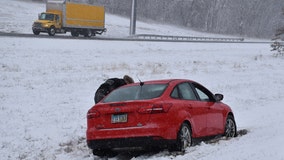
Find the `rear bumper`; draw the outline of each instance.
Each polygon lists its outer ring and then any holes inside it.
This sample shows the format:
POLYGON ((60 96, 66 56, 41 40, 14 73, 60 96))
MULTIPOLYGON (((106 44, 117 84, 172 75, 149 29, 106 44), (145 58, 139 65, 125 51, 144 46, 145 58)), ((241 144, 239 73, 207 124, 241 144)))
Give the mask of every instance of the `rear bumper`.
POLYGON ((173 140, 169 140, 163 139, 159 137, 136 137, 134 138, 118 138, 114 139, 94 140, 87 140, 87 144, 90 149, 117 149, 130 148, 134 148, 149 149, 153 147, 165 148, 169 146, 170 145, 172 145, 177 141, 173 140))
POLYGON ((177 128, 169 127, 166 123, 159 126, 155 125, 147 125, 142 127, 138 127, 114 129, 102 129, 92 128, 88 127, 87 132, 87 139, 88 147, 92 149, 108 149, 119 148, 134 147, 138 147, 147 148, 153 146, 163 147, 176 142, 177 132, 178 132, 177 128))

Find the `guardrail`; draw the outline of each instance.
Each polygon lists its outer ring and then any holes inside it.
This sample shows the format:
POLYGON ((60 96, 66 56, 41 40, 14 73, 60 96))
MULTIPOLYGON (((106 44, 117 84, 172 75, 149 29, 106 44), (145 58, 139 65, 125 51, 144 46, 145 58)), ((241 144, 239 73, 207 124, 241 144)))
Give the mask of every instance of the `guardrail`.
POLYGON ((164 41, 186 41, 184 42, 191 41, 212 41, 229 42, 240 42, 244 41, 244 38, 224 38, 206 37, 200 37, 182 36, 175 36, 163 35, 145 34, 138 34, 130 37, 130 38, 137 39, 151 40, 164 41))
MULTIPOLYGON (((62 39, 66 39, 87 40, 96 40, 117 41, 144 41, 165 42, 181 42, 202 43, 237 43, 258 44, 271 44, 274 42, 272 41, 262 41, 244 40, 244 38, 224 38, 204 37, 194 37, 178 36, 174 36, 154 35, 142 34, 126 37, 112 37, 100 36, 88 38, 79 36, 81 37, 63 36, 58 35, 56 36, 48 36, 47 34, 37 35, 26 33, 18 33, 14 32, 10 33, 0 31, 0 38, 1 36, 14 37, 20 37, 41 38, 45 38, 62 39)), ((284 45, 284 41, 280 41, 280 45, 284 45)))

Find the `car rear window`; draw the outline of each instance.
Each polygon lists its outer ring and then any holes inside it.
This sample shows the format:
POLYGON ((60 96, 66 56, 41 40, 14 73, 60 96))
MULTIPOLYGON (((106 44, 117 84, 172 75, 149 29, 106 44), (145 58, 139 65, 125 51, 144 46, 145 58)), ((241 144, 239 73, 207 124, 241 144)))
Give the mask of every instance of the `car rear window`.
POLYGON ((167 84, 145 84, 141 86, 140 85, 136 86, 130 86, 119 88, 113 91, 105 98, 103 102, 117 102, 121 101, 140 100, 151 99, 156 98, 162 95, 167 86, 167 84))

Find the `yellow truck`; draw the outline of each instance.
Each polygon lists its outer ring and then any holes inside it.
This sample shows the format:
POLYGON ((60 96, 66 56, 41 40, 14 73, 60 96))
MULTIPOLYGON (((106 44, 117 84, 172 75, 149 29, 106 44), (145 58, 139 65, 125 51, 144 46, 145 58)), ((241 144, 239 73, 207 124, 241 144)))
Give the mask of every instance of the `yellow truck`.
POLYGON ((86 4, 75 3, 63 1, 64 2, 52 1, 48 1, 46 4, 46 12, 40 13, 38 19, 34 22, 32 26, 32 30, 35 35, 39 35, 41 31, 47 33, 51 36, 53 36, 57 33, 64 33, 71 32, 71 36, 77 37, 80 35, 87 37, 95 36, 97 34, 101 34, 106 31, 105 24, 105 10, 103 6, 98 6, 86 4))

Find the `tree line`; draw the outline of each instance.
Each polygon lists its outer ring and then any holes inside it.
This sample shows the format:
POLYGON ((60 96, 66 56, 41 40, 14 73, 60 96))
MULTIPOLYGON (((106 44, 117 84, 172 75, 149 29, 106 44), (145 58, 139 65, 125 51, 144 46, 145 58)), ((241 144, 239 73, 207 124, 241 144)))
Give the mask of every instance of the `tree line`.
MULTIPOLYGON (((272 38, 276 32, 282 31, 282 26, 284 32, 284 15, 282 15, 282 10, 284 6, 284 0, 209 0, 137 0, 137 19, 143 20, 148 19, 162 23, 178 25, 201 31, 225 34, 263 38, 272 38)), ((127 17, 130 17, 132 0, 71 0, 69 1, 88 3, 100 5, 104 5, 107 12, 120 15, 127 17)))
MULTIPOLYGON (((284 25, 284 17, 281 13, 284 6, 284 0, 204 0, 137 0, 137 19, 150 19, 159 22, 178 25, 194 29, 201 31, 235 35, 244 36, 249 36, 263 38, 269 38, 273 37, 277 29, 284 25)), ((105 5, 108 12, 125 16, 130 16, 131 4, 132 0, 87 0, 90 2, 105 5)))

